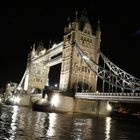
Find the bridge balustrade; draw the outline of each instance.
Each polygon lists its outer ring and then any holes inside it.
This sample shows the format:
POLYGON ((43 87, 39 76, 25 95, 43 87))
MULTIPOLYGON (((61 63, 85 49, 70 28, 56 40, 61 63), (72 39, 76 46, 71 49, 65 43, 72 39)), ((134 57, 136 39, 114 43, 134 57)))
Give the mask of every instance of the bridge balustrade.
POLYGON ((77 98, 86 99, 93 99, 97 100, 112 101, 110 100, 114 101, 118 101, 131 102, 140 102, 140 93, 76 93, 75 97, 77 98))
POLYGON ((140 96, 140 94, 139 93, 135 93, 135 96, 140 96))
POLYGON ((124 96, 127 96, 127 93, 123 93, 124 96))
POLYGON ((82 96, 80 95, 86 96, 84 95, 88 96, 86 95, 91 96, 140 96, 140 94, 138 93, 105 93, 107 92, 103 93, 104 92, 98 93, 86 93, 82 92, 84 93, 76 93, 77 96, 82 96))

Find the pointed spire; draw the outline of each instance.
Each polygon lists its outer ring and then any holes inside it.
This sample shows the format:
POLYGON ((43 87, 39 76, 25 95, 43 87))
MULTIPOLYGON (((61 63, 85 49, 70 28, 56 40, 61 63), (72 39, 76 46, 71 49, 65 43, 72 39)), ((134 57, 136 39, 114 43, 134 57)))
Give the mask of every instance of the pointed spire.
POLYGON ((79 29, 82 30, 83 30, 84 25, 87 23, 89 23, 90 24, 87 14, 85 7, 84 10, 82 10, 81 16, 79 22, 79 29))
POLYGON ((85 7, 82 11, 82 14, 81 15, 85 17, 87 17, 87 11, 85 7))
POLYGON ((83 9, 85 10, 82 10, 81 16, 80 20, 83 22, 89 22, 89 20, 87 16, 87 12, 85 8, 83 9))
POLYGON ((78 19, 78 11, 76 11, 75 14, 75 20, 77 23, 78 19))
POLYGON ((32 46, 30 46, 30 51, 32 51, 32 46))
POLYGON ((32 52, 35 52, 35 44, 33 44, 32 52))
POLYGON ((31 53, 31 57, 34 57, 35 55, 35 44, 34 42, 31 53))
POLYGON ((31 52, 28 53, 27 62, 27 67, 30 66, 31 58, 31 52))
POLYGON ((35 42, 33 45, 34 49, 35 47, 35 42))
POLYGON ((40 41, 38 46, 41 47, 45 46, 44 45, 43 41, 42 40, 40 41))
POLYGON ((98 19, 97 31, 101 31, 100 25, 100 21, 98 19))
POLYGON ((97 26, 97 30, 95 31, 101 31, 100 22, 100 20, 98 20, 97 26))
POLYGON ((99 40, 101 37, 101 30, 100 25, 100 21, 98 19, 98 23, 96 32, 96 36, 99 40))
POLYGON ((49 41, 48 49, 50 49, 51 48, 52 40, 49 41))
POLYGON ((70 21, 70 17, 68 15, 67 20, 69 23, 70 21))

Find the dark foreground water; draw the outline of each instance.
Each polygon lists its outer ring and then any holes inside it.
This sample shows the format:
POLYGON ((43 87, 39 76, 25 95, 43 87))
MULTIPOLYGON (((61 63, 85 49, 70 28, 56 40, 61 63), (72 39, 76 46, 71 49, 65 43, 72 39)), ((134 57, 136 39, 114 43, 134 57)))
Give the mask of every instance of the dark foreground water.
POLYGON ((123 119, 115 119, 108 117, 102 117, 88 116, 77 114, 66 114, 52 113, 48 113, 33 111, 30 109, 25 107, 11 106, 0 106, 0 140, 140 140, 140 121, 129 120, 123 119))

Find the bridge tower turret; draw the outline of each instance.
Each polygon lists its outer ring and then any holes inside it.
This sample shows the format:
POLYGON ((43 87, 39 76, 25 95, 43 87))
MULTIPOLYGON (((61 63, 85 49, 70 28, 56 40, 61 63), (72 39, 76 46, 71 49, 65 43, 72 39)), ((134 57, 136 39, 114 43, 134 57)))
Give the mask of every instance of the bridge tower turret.
POLYGON ((34 58, 36 54, 35 48, 35 44, 34 43, 32 49, 31 54, 31 58, 34 58))
POLYGON ((94 92, 96 91, 97 81, 97 76, 91 71, 90 70, 86 64, 82 59, 79 54, 75 46, 76 42, 82 50, 83 50, 85 54, 91 57, 97 63, 98 63, 99 57, 99 53, 101 37, 101 33, 98 22, 98 29, 95 34, 93 31, 86 12, 82 12, 80 19, 78 19, 77 15, 77 11, 76 13, 76 17, 74 21, 75 22, 69 22, 69 23, 68 27, 65 27, 64 30, 63 46, 62 59, 61 71, 60 80, 60 90, 65 91, 69 91, 72 93, 73 90, 73 93, 77 91, 83 92, 87 92, 91 91, 94 92))
POLYGON ((31 94, 37 90, 37 92, 41 92, 44 88, 45 84, 47 87, 49 84, 49 78, 48 78, 50 67, 47 66, 46 63, 47 60, 42 59, 42 57, 46 55, 46 51, 47 51, 45 47, 44 46, 43 42, 41 42, 43 41, 39 42, 36 49, 35 50, 35 45, 33 45, 33 48, 29 56, 27 69, 28 75, 26 76, 27 78, 28 85, 26 86, 27 92, 27 93, 31 94))

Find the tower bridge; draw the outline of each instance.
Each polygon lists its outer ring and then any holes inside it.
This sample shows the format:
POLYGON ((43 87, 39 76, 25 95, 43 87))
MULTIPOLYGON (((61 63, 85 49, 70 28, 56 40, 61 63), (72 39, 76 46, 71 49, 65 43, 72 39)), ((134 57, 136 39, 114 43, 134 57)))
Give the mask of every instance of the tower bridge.
POLYGON ((77 15, 73 22, 68 24, 68 26, 64 28, 64 33, 63 40, 58 44, 53 45, 52 48, 48 49, 44 48, 43 44, 41 43, 37 46, 33 45, 32 51, 30 53, 26 70, 24 75, 18 87, 26 90, 29 94, 33 94, 33 89, 37 88, 43 91, 44 87, 49 85, 49 77, 50 67, 54 66, 61 63, 60 79, 59 90, 63 92, 69 92, 70 96, 74 94, 76 98, 93 99, 102 100, 127 101, 140 102, 140 79, 137 78, 129 74, 117 66, 106 57, 102 52, 100 47, 101 45, 101 35, 100 22, 97 23, 97 27, 96 31, 93 30, 87 16, 82 13, 81 17, 78 20, 77 15), (100 91, 97 95, 98 82, 99 78, 101 81, 100 91))

